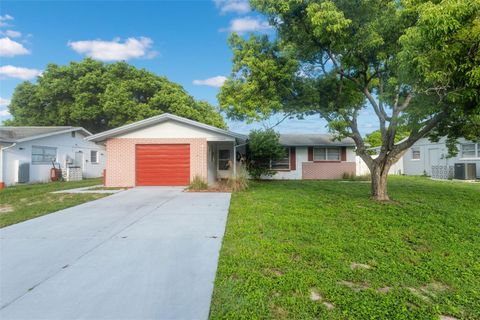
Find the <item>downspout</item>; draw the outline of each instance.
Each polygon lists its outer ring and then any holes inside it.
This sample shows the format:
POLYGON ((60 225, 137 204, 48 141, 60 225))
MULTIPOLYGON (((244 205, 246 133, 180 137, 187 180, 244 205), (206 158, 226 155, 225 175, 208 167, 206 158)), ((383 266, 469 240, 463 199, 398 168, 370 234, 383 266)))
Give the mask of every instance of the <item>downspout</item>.
POLYGON ((0 161, 0 169, 1 173, 0 178, 0 189, 2 189, 6 186, 5 185, 3 181, 4 171, 3 165, 4 151, 10 148, 15 147, 17 143, 14 143, 10 145, 9 146, 0 148, 0 156, 1 154, 0 161))

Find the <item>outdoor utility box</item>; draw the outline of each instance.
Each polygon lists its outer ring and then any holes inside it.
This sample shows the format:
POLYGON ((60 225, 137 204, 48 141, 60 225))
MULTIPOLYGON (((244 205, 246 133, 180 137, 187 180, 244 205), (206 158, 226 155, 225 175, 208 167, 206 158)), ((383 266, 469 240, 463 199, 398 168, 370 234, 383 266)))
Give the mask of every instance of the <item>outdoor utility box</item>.
POLYGON ((30 174, 30 163, 22 161, 16 160, 15 161, 15 182, 18 183, 25 183, 29 182, 30 178, 29 176, 30 174))
POLYGON ((465 180, 475 180, 476 178, 476 164, 474 163, 455 163, 454 168, 454 179, 465 180))

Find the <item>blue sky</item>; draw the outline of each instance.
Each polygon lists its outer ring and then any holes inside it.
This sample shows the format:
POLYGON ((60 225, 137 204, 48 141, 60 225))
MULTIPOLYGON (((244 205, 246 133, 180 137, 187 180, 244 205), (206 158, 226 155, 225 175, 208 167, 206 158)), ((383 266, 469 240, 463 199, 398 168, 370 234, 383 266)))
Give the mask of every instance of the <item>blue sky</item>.
MULTIPOLYGON (((25 80, 32 80, 48 63, 65 64, 90 56, 103 61, 125 60, 139 68, 145 68, 159 75, 166 75, 170 80, 180 84, 197 99, 204 99, 217 106, 216 94, 223 79, 230 74, 232 54, 226 42, 230 32, 235 31, 245 34, 249 32, 266 33, 271 32, 263 18, 249 9, 248 3, 242 0, 154 1, 9 1, 1 0, 0 5, 0 121, 8 118, 8 103, 16 85, 25 80)), ((282 132, 326 132, 325 122, 317 117, 311 117, 304 120, 287 120, 276 128, 282 132)), ((374 131, 376 123, 371 111, 366 110, 359 120, 362 133, 374 131)), ((248 132, 251 128, 262 127, 261 123, 250 124, 228 121, 230 130, 248 132)))

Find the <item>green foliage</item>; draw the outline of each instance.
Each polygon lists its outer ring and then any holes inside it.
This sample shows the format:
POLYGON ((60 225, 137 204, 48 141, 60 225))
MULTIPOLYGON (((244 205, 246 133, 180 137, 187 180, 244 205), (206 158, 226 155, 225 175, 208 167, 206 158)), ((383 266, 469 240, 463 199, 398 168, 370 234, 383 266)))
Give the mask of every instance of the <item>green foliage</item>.
MULTIPOLYGON (((382 138, 380 130, 376 130, 366 135, 364 141, 370 145, 368 146, 372 148, 374 147, 378 147, 382 145, 382 138)), ((397 133, 395 137, 395 143, 396 143, 409 136, 409 132, 404 127, 400 127, 397 129, 397 133)))
POLYGON ((144 69, 138 69, 124 62, 107 64, 90 59, 86 59, 78 63, 73 62, 65 66, 50 64, 39 78, 36 84, 25 82, 17 86, 13 94, 9 109, 14 119, 5 122, 9 125, 62 125, 81 126, 93 132, 97 132, 113 128, 167 112, 222 128, 227 127, 222 117, 214 107, 204 101, 195 101, 180 85, 170 82, 167 78, 158 76, 144 69))
POLYGON ((255 179, 260 179, 261 176, 272 176, 276 172, 270 169, 270 162, 282 158, 285 152, 285 148, 279 144, 279 134, 270 128, 266 130, 254 130, 250 132, 249 137, 247 170, 251 177, 255 179))
POLYGON ((56 194, 51 192, 62 190, 85 187, 101 184, 101 179, 88 179, 80 181, 45 183, 13 186, 0 190, 0 207, 7 208, 11 207, 12 211, 0 213, 0 228, 34 218, 83 203, 101 198, 109 194, 56 194))
POLYGON ((206 181, 201 177, 197 175, 190 181, 190 183, 188 189, 191 190, 199 191, 202 190, 206 190, 208 189, 208 185, 206 181))
POLYGON ((215 282, 210 319, 401 319, 424 320, 438 319, 441 314, 459 319, 480 319, 480 258, 477 253, 480 243, 478 224, 480 217, 480 184, 431 181, 425 178, 391 176, 389 188, 394 192, 396 202, 388 204, 368 201, 369 183, 337 181, 282 181, 252 182, 248 191, 233 194, 215 282), (318 292, 320 299, 311 301, 312 290, 318 292), (367 265, 371 268, 354 268, 354 263, 367 265), (328 309, 324 302, 333 304, 333 309, 328 309))
POLYGON ((279 43, 270 43, 267 36, 258 37, 252 36, 246 41, 234 33, 229 39, 229 43, 234 53, 232 74, 236 75, 225 82, 218 96, 221 105, 229 117, 238 120, 259 120, 282 110, 283 106, 283 97, 288 96, 290 91, 291 82, 294 78, 293 74, 298 67, 296 60, 281 52, 279 43))
POLYGON ((440 96, 443 102, 449 106, 445 109, 448 114, 432 134, 436 137, 450 135, 450 150, 456 151, 454 145, 457 137, 480 141, 480 76, 480 54, 479 50, 480 36, 480 1, 476 0, 457 1, 453 0, 444 0, 439 2, 418 2, 408 1, 406 8, 418 17, 417 23, 406 30, 400 38, 402 49, 399 53, 398 60, 402 67, 399 72, 403 79, 407 79, 411 84, 423 89, 430 96, 440 96))
POLYGON ((380 174, 386 175, 385 167, 396 162, 403 152, 421 138, 428 135, 435 139, 444 135, 449 135, 449 145, 453 147, 455 139, 461 136, 471 140, 480 140, 480 21, 480 0, 451 0, 431 1, 417 0, 359 1, 333 0, 300 1, 296 0, 250 0, 252 8, 265 15, 276 31, 275 37, 251 36, 246 40, 234 34, 230 40, 234 57, 232 73, 218 95, 221 108, 232 118, 252 120, 265 119, 276 113, 300 117, 317 113, 328 121, 329 129, 340 136, 353 138, 357 145, 357 152, 375 174, 371 194, 377 199, 387 199, 386 187, 381 184, 380 174), (371 158, 359 131, 358 114, 370 105, 378 118, 381 137, 381 154, 376 161, 371 158), (405 128, 409 138, 400 144, 394 143, 402 136, 399 127, 405 128))

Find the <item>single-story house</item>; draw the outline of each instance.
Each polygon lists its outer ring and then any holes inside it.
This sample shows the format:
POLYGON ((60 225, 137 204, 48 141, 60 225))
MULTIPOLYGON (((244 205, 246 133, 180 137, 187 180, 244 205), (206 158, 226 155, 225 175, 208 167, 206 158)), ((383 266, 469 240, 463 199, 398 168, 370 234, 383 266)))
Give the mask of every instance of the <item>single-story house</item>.
POLYGON ((473 174, 476 178, 480 178, 480 143, 476 143, 462 138, 458 139, 457 147, 459 152, 456 156, 450 157, 448 153, 448 149, 446 145, 446 137, 442 137, 438 142, 432 142, 427 138, 423 138, 417 141, 404 155, 399 161, 403 161, 404 171, 405 175, 427 175, 436 178, 454 178, 455 174, 455 166, 464 166, 466 170, 471 170, 475 167, 473 174))
MULTIPOLYGON (((476 143, 462 138, 458 139, 457 144, 458 154, 455 156, 449 156, 448 148, 446 144, 446 137, 442 137, 438 142, 431 141, 427 138, 419 139, 413 146, 406 150, 404 154, 390 169, 389 174, 402 174, 412 176, 426 175, 438 179, 448 179, 455 178, 455 170, 459 171, 463 171, 464 175, 463 179, 474 178, 480 178, 480 143, 476 143)), ((369 170, 365 163, 357 156, 357 174, 368 174, 369 170)), ((371 148, 378 153, 380 151, 380 147, 371 148)))
POLYGON ((16 127, 0 126, 0 186, 11 185, 18 183, 48 182, 50 178, 50 170, 53 166, 52 162, 56 163, 56 167, 66 168, 71 167, 80 168, 84 178, 101 177, 105 166, 105 147, 84 139, 92 134, 83 128, 66 126, 54 127, 16 127))
POLYGON ((286 149, 285 158, 279 161, 272 162, 272 168, 278 172, 271 179, 340 179, 345 174, 356 175, 355 150, 355 144, 353 140, 349 138, 339 140, 335 140, 332 135, 326 134, 280 134, 280 142, 286 149))
MULTIPOLYGON (((212 184, 221 179, 234 176, 240 165, 246 150, 247 136, 218 128, 170 114, 162 114, 88 137, 87 140, 105 144, 107 156, 105 183, 109 187, 156 186, 188 185, 191 180, 197 176, 212 184)), ((280 141, 286 148, 285 159, 271 163, 273 169, 277 170, 276 179, 320 179, 341 178, 344 172, 355 174, 354 143, 348 139, 336 142, 327 135, 281 135, 280 141)))

